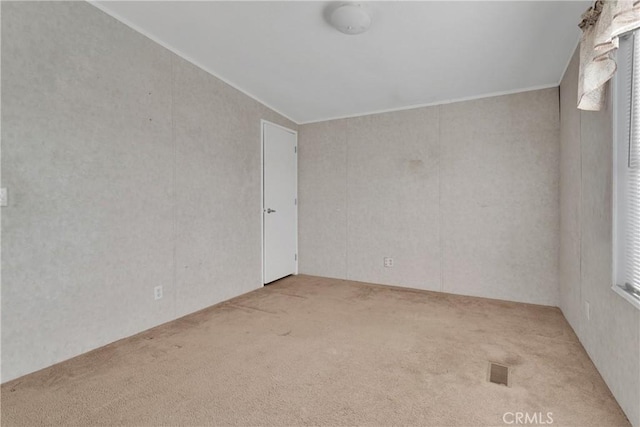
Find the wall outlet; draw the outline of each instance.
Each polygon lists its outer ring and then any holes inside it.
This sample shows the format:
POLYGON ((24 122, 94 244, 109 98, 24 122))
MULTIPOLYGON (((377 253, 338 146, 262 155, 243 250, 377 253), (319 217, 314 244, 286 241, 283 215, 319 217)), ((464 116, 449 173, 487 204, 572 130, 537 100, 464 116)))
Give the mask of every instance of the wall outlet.
POLYGON ((384 257, 383 259, 383 263, 384 267, 389 268, 394 266, 394 262, 393 258, 388 257, 384 257))
POLYGON ((154 299, 157 300, 161 299, 163 296, 163 287, 161 286, 156 286, 154 289, 154 299))
POLYGON ((590 303, 587 301, 585 301, 585 315, 587 320, 590 320, 590 303))

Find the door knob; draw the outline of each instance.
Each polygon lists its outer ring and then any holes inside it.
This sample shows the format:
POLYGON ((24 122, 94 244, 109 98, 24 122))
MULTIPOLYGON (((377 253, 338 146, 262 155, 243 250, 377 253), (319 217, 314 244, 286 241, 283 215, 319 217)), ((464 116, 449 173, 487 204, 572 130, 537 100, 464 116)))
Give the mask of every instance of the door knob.
POLYGON ((268 213, 275 213, 276 211, 270 208, 269 208, 265 211, 268 213))

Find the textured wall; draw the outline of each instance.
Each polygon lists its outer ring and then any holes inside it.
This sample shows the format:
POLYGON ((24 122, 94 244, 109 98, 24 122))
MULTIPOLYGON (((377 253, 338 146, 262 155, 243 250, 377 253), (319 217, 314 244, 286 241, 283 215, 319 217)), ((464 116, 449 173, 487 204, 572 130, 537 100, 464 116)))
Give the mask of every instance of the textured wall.
POLYGON ((303 273, 557 306, 559 210, 558 206, 559 156, 559 112, 557 88, 465 102, 300 126, 300 237, 300 269, 303 273), (383 268, 382 262, 384 256, 394 257, 395 267, 383 268))
POLYGON ((577 50, 560 85, 562 107, 561 126, 561 163, 562 167, 561 186, 561 209, 560 306, 596 366, 633 425, 640 426, 640 312, 611 290, 612 280, 612 181, 613 125, 611 99, 605 110, 598 112, 581 112, 576 109, 578 66, 577 50), (584 305, 590 303, 590 320, 586 317, 584 305))
POLYGON ((579 56, 577 52, 573 57, 560 87, 561 119, 560 191, 560 229, 559 276, 560 307, 562 307, 563 313, 576 332, 580 337, 581 299, 580 287, 581 273, 580 257, 581 231, 580 223, 581 203, 581 188, 580 111, 576 108, 578 75, 577 71, 579 56))
POLYGON ((2 183, 10 192, 10 206, 2 208, 2 378, 3 382, 261 286, 260 187, 260 121, 261 117, 295 129, 294 125, 210 75, 183 60, 85 2, 2 2, 2 183), (164 299, 153 300, 153 287, 164 286, 164 299))
POLYGON ((300 128, 299 139, 298 173, 299 199, 299 268, 304 265, 304 272, 308 274, 334 278, 347 278, 347 241, 344 237, 347 231, 347 168, 346 119, 306 125, 300 128), (301 148, 300 143, 303 139, 308 142, 305 146, 304 153, 300 152, 301 148), (301 239, 300 230, 305 230, 305 238, 301 239), (304 172, 300 171, 302 161, 304 161, 304 172))
MULTIPOLYGON (((438 206, 432 202, 438 198, 438 109, 421 109, 403 112, 354 118, 347 121, 346 136, 348 155, 347 169, 348 179, 341 185, 346 185, 348 195, 347 232, 348 263, 347 268, 348 278, 368 282, 388 284, 402 284, 406 286, 433 290, 439 288, 440 264, 438 253, 439 229, 438 206), (382 261, 384 256, 393 256, 395 268, 385 268, 382 261)), ((306 167, 306 161, 300 160, 301 171, 306 167)), ((300 193, 306 196, 308 191, 301 187, 300 193)), ((305 240, 304 231, 301 231, 301 240, 305 240)))

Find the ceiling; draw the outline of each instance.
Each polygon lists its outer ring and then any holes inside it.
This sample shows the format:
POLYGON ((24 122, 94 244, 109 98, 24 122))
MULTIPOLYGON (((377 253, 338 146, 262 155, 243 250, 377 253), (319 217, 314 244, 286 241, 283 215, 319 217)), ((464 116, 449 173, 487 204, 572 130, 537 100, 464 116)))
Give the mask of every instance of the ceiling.
POLYGON ((558 85, 579 38, 578 22, 581 14, 592 1, 486 1, 368 2, 364 4, 372 12, 373 24, 368 32, 358 35, 345 35, 332 28, 324 18, 333 2, 293 1, 224 2, 150 1, 99 1, 92 4, 299 124, 460 100, 558 85))

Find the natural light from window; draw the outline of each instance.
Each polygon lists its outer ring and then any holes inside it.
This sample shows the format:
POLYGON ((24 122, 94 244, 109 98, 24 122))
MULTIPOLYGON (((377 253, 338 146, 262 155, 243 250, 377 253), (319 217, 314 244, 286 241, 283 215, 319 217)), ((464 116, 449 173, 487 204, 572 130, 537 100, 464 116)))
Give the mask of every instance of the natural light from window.
POLYGON ((620 46, 617 54, 618 70, 615 104, 617 113, 617 129, 615 141, 614 162, 615 191, 614 220, 615 237, 614 252, 614 290, 640 309, 640 36, 635 32, 621 39, 620 46))

